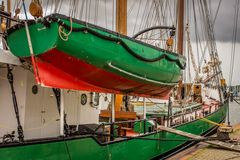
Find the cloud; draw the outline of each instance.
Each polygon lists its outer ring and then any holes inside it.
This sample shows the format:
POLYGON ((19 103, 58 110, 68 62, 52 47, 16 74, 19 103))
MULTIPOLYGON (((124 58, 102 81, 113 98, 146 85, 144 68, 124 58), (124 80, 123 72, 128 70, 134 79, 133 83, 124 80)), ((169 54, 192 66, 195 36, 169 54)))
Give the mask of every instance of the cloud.
MULTIPOLYGON (((233 33, 232 35, 233 30, 234 18, 234 9, 235 1, 231 0, 233 1, 226 0, 222 0, 221 8, 220 8, 217 19, 216 20, 215 27, 215 31, 216 39, 219 41, 226 42, 230 42, 232 41, 233 33)), ((240 23, 238 22, 238 26, 237 31, 238 29, 238 35, 240 34, 240 23)), ((214 1, 216 3, 213 3, 213 7, 216 7, 217 5, 218 4, 214 1)), ((240 36, 238 36, 237 37, 237 41, 240 42, 240 36)), ((238 21, 240 20, 240 14, 238 17, 238 21)))

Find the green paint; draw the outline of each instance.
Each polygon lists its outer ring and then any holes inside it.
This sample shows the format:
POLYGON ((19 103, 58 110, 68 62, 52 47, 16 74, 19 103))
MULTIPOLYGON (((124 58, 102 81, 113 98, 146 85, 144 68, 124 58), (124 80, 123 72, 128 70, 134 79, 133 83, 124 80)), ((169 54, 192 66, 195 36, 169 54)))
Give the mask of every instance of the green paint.
MULTIPOLYGON (((97 160, 95 159, 110 160, 127 159, 131 160, 133 159, 144 160, 153 158, 170 150, 185 142, 181 141, 155 141, 134 139, 120 142, 116 143, 111 143, 103 145, 99 145, 93 138, 89 137, 84 137, 86 138, 68 140, 56 142, 50 142, 43 144, 36 144, 21 146, 10 147, 0 148, 0 160, 29 160, 27 159, 35 160, 69 160, 71 157, 71 160, 78 160, 82 159, 97 160)), ((190 122, 177 127, 175 128, 183 131, 199 135, 210 129, 214 127, 213 125, 200 120, 195 120, 197 121, 190 122)), ((219 110, 212 114, 206 117, 208 119, 218 123, 222 121, 225 117, 228 103, 218 109, 219 110)), ((162 131, 151 135, 146 135, 143 137, 152 138, 158 138, 179 139, 184 137, 170 133, 162 131)))
MULTIPOLYGON (((167 83, 177 83, 181 75, 181 70, 177 64, 164 59, 154 62, 147 62, 140 60, 133 56, 124 48, 118 43, 106 40, 90 33, 84 32, 72 32, 67 41, 63 41, 60 37, 58 31, 59 26, 56 22, 52 22, 49 28, 44 27, 41 23, 32 24, 29 27, 33 48, 34 54, 37 56, 43 54, 50 49, 55 48, 95 66, 131 79, 145 82, 145 81, 123 73, 108 66, 107 64, 111 62, 111 64, 123 70, 138 76, 147 78, 158 82, 167 83)), ((185 63, 185 58, 165 50, 155 48, 145 44, 131 40, 111 32, 108 32, 101 28, 97 28, 91 25, 88 25, 89 28, 103 35, 118 38, 125 42, 134 52, 143 57, 152 59, 164 54, 168 55, 172 59, 178 59, 182 65, 185 63)), ((28 57, 30 56, 25 27, 14 31, 7 36, 7 41, 11 51, 15 56, 22 57, 28 57)), ((86 27, 84 24, 73 23, 73 27, 81 28, 86 27)), ((66 24, 70 25, 69 21, 62 19, 66 24)), ((70 31, 64 30, 67 34, 70 31)), ((151 81, 146 83, 152 83, 151 81)))

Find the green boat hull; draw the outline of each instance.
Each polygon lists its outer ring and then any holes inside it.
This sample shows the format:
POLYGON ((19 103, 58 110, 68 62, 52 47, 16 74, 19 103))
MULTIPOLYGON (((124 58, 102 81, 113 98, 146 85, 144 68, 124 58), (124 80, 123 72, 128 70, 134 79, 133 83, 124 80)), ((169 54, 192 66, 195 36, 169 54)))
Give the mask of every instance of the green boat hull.
MULTIPOLYGON (((157 97, 162 91, 162 95, 166 95, 177 83, 181 77, 181 71, 185 66, 185 57, 169 51, 161 49, 105 29, 100 27, 89 24, 76 20, 71 23, 69 22, 69 18, 61 15, 53 15, 49 17, 56 17, 68 27, 63 28, 63 32, 71 32, 66 28, 70 27, 73 28, 71 33, 65 41, 60 35, 63 35, 59 32, 60 22, 51 21, 48 28, 42 23, 29 23, 29 28, 33 50, 37 63, 41 63, 42 65, 39 64, 39 68, 43 65, 49 68, 45 70, 51 71, 51 67, 62 71, 59 75, 64 74, 71 76, 73 81, 76 80, 82 81, 91 85, 123 93, 133 93, 157 97), (93 79, 99 79, 97 81, 93 79)), ((26 30, 24 26, 15 27, 8 30, 8 35, 6 38, 9 48, 14 55, 21 58, 29 58, 30 54, 26 32, 26 30)), ((50 78, 42 76, 44 83, 50 78)), ((53 68, 51 72, 55 72, 53 68)), ((70 88, 73 89, 80 89, 78 88, 70 88)), ((67 86, 62 88, 68 88, 67 86)))
MULTIPOLYGON (((186 143, 186 141, 177 141, 177 139, 181 139, 186 138, 181 136, 163 131, 158 132, 160 133, 151 133, 141 136, 144 138, 162 138, 171 139, 171 141, 162 141, 150 140, 134 139, 122 140, 106 143, 101 143, 93 137, 88 135, 84 136, 80 136, 61 138, 42 140, 37 140, 33 141, 25 142, 21 144, 9 144, 1 145, 0 150, 0 159, 5 160, 40 160, 38 159, 47 160, 62 160, 97 159, 101 160, 136 159, 143 160, 152 159, 175 150, 186 143)), ((176 129, 191 133, 198 135, 202 135, 207 133, 218 127, 200 120, 196 120, 175 127, 176 129)), ((213 113, 205 117, 210 120, 218 123, 223 122, 225 118, 228 106, 228 103, 226 103, 213 113)))

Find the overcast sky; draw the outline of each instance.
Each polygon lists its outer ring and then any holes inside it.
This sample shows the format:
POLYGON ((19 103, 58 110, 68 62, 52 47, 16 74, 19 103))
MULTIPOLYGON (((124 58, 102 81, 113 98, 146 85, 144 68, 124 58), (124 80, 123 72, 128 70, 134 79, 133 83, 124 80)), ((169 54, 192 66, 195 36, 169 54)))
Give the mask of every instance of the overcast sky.
MULTIPOLYGON (((222 61, 222 67, 223 73, 228 82, 229 77, 230 59, 231 52, 233 32, 234 16, 234 7, 236 0, 206 0, 210 3, 212 15, 215 16, 219 3, 221 3, 214 27, 215 35, 219 56, 222 61)), ((114 6, 116 2, 113 0, 64 0, 62 4, 60 3, 61 8, 57 8, 56 10, 64 14, 69 15, 75 15, 76 18, 96 24, 106 28, 114 30, 115 28, 115 20, 113 19, 115 10, 114 6), (74 12, 74 7, 72 6, 76 6, 76 11, 74 12)), ((163 25, 175 25, 176 19, 176 10, 175 8, 176 4, 176 0, 155 0, 156 3, 161 11, 160 13, 167 12, 167 15, 161 16, 160 20, 156 18, 146 17, 146 12, 150 12, 154 13, 151 5, 154 0, 128 0, 128 34, 131 36, 138 31, 145 28, 145 27, 158 24, 163 25), (147 21, 147 19, 147 18, 152 20, 152 22, 147 21), (150 22, 147 26, 146 22, 150 22)), ((238 61, 240 58, 240 24, 238 24, 237 33, 237 41, 236 50, 234 71, 233 76, 233 80, 232 85, 240 84, 239 62, 238 61)), ((59 0, 42 0, 42 3, 44 11, 44 15, 54 12, 54 8, 53 4, 59 0)), ((194 1, 197 9, 199 1, 189 0, 186 0, 186 10, 190 18, 190 28, 193 23, 193 16, 192 5, 193 1, 194 1)), ((193 41, 192 43, 194 52, 196 53, 195 31, 191 27, 191 38, 193 41)), ((13 0, 12 3, 12 10, 17 7, 17 3, 13 0)), ((197 18, 199 22, 197 23, 201 23, 201 16, 197 11, 197 18)), ((29 5, 30 0, 25 0, 27 10, 29 5)), ((21 8, 22 12, 20 17, 25 17, 23 13, 23 9, 21 8)), ((199 32, 200 36, 204 33, 199 32)), ((28 17, 31 18, 31 17, 28 12, 28 17)))
MULTIPOLYGON (((222 0, 222 2, 217 17, 214 28, 215 30, 215 37, 217 41, 217 49, 218 47, 219 56, 222 62, 222 67, 223 73, 226 78, 227 82, 229 80, 230 60, 231 51, 233 34, 234 14, 234 7, 236 0, 222 0)), ((240 84, 240 69, 239 65, 240 55, 240 23, 239 25, 240 14, 238 17, 237 39, 237 40, 235 56, 235 62, 233 74, 233 78, 232 83, 233 85, 240 84)), ((219 3, 219 0, 211 0, 213 9, 216 10, 217 7, 219 3)))

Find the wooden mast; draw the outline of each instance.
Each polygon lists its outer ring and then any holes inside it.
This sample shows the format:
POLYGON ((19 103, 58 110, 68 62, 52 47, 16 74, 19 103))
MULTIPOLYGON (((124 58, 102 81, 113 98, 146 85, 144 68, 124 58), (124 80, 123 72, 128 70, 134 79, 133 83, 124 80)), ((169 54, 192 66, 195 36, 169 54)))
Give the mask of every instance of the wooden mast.
POLYGON ((11 13, 11 0, 7 0, 7 11, 10 15, 11 13))
POLYGON ((116 31, 124 35, 127 35, 127 0, 116 0, 116 31))
POLYGON ((177 29, 178 33, 177 48, 179 54, 183 55, 183 43, 184 27, 184 0, 178 0, 178 31, 177 29))
MULTIPOLYGON (((116 31, 120 33, 120 34, 127 35, 127 0, 116 0, 116 31)), ((120 111, 121 109, 122 102, 123 96, 124 95, 117 94, 115 97, 115 111, 120 111)))
MULTIPOLYGON (((178 33, 177 46, 177 50, 178 54, 183 55, 183 43, 184 27, 184 0, 178 0, 178 7, 177 5, 178 13, 178 19, 177 24, 178 22, 177 27, 178 27, 177 31, 178 33)), ((183 80, 179 80, 178 87, 178 99, 182 99, 182 94, 183 84, 183 80)))
MULTIPOLYGON (((102 110, 99 116, 102 117, 110 117, 111 115, 111 122, 115 122, 115 118, 122 119, 135 119, 136 117, 136 112, 128 112, 126 115, 126 112, 120 112, 121 110, 121 106, 123 103, 123 95, 117 94, 113 96, 112 102, 112 106, 111 114, 108 113, 110 112, 104 112, 106 111, 102 110)), ((116 31, 120 33, 120 34, 127 35, 127 0, 116 0, 116 31)), ((111 129, 111 131, 109 132, 113 133, 114 129, 112 124, 111 129)), ((121 54, 120 52, 119 54, 121 54)))

